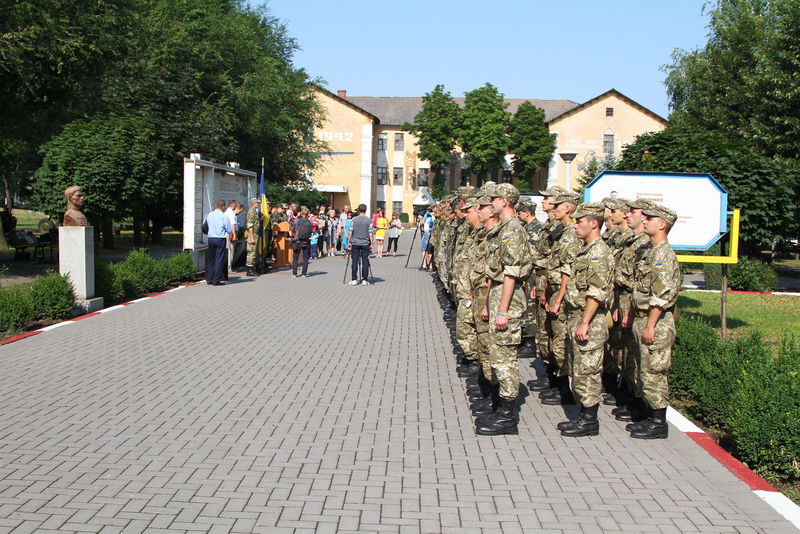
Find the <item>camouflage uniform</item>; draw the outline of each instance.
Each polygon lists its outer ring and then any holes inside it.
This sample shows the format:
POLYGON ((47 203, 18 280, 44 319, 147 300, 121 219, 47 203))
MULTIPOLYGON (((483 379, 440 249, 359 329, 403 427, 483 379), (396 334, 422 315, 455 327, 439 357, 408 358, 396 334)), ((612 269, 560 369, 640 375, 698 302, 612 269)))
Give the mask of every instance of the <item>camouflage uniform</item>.
POLYGON ((258 264, 257 259, 257 240, 252 238, 257 234, 260 217, 258 208, 251 208, 248 212, 246 220, 246 224, 248 233, 247 246, 246 250, 247 252, 245 265, 249 268, 252 268, 258 264))
MULTIPOLYGON (((623 372, 625 355, 625 345, 623 339, 623 334, 621 324, 622 315, 620 314, 619 318, 610 326, 608 342, 604 357, 603 366, 604 373, 608 373, 616 377, 618 374, 623 372)), ((623 229, 619 227, 614 227, 618 229, 606 242, 610 249, 614 257, 614 270, 618 264, 623 252, 628 244, 629 240, 635 237, 633 231, 628 228, 623 229)), ((615 298, 618 294, 615 289, 615 298)))
POLYGON ((668 385, 667 374, 671 364, 671 352, 675 337, 675 327, 673 314, 680 286, 680 271, 676 256, 669 243, 665 241, 649 249, 636 264, 632 300, 636 315, 633 324, 633 335, 639 348, 638 361, 641 394, 648 406, 654 410, 665 409, 668 404, 668 385), (654 342, 648 345, 642 342, 642 333, 646 325, 649 311, 651 307, 658 307, 664 310, 655 326, 654 342))
POLYGON ((514 399, 518 396, 519 374, 517 359, 517 347, 521 341, 522 316, 528 305, 523 285, 530 272, 532 261, 530 245, 524 230, 516 217, 512 216, 505 221, 501 221, 490 230, 486 237, 488 244, 488 257, 485 271, 492 284, 489 294, 489 326, 491 334, 490 357, 492 369, 500 385, 500 397, 506 399, 514 399), (515 279, 514 292, 507 311, 508 329, 500 331, 496 330, 495 322, 501 299, 504 277, 508 275, 515 279))
MULTIPOLYGON (((617 260, 614 274, 615 288, 615 296, 621 319, 627 316, 631 307, 635 265, 650 246, 649 236, 642 232, 638 234, 633 234, 628 237, 617 260)), ((635 392, 640 389, 638 382, 638 369, 636 364, 638 348, 633 338, 631 327, 623 328, 620 321, 620 337, 621 351, 623 356, 620 361, 621 371, 630 391, 635 392)))
POLYGON ((533 275, 535 275, 535 285, 537 292, 536 304, 537 308, 536 319, 537 323, 536 334, 537 349, 545 364, 555 365, 551 358, 549 341, 547 312, 538 297, 545 294, 547 282, 547 267, 554 242, 559 239, 564 228, 560 221, 549 219, 541 229, 533 250, 533 275))
MULTIPOLYGON (((555 303, 555 298, 561 286, 562 274, 570 274, 570 269, 575 256, 583 243, 575 233, 574 226, 571 224, 563 230, 553 245, 547 264, 547 294, 548 303, 552 308, 555 303)), ((562 305, 557 315, 548 312, 547 326, 548 330, 550 362, 558 368, 557 375, 563 377, 568 376, 569 371, 566 356, 567 316, 562 305)))
POLYGON ((614 260, 611 250, 602 239, 598 238, 580 248, 568 271, 569 276, 565 297, 565 305, 568 317, 568 332, 567 341, 570 349, 569 364, 571 388, 576 399, 583 407, 590 407, 599 404, 601 400, 601 384, 600 375, 605 344, 608 338, 608 327, 605 315, 613 290, 612 279, 614 260), (587 341, 575 340, 575 333, 581 322, 588 297, 601 303, 590 322, 587 341))
POLYGON ((480 315, 488 294, 488 281, 485 270, 488 257, 489 243, 486 238, 488 231, 480 225, 475 229, 473 246, 469 248, 467 256, 468 260, 467 267, 472 302, 471 307, 477 338, 476 354, 482 366, 484 377, 491 382, 496 382, 489 358, 489 347, 491 342, 489 322, 482 319, 480 315))
POLYGON ((462 228, 463 238, 461 244, 454 253, 453 260, 453 297, 457 305, 456 318, 456 338, 468 360, 477 360, 478 343, 477 332, 473 316, 473 305, 474 300, 471 295, 471 285, 469 265, 469 252, 473 246, 476 231, 466 223, 462 228))
MULTIPOLYGON (((522 333, 522 337, 532 339, 536 337, 537 328, 538 306, 538 299, 534 299, 528 298, 528 303, 523 322, 522 333)), ((540 233, 543 227, 538 220, 535 219, 523 227, 528 237, 534 257, 537 243, 540 237, 540 233)), ((526 282, 526 290, 529 296, 531 288, 536 287, 536 272, 532 269, 530 274, 526 282)))

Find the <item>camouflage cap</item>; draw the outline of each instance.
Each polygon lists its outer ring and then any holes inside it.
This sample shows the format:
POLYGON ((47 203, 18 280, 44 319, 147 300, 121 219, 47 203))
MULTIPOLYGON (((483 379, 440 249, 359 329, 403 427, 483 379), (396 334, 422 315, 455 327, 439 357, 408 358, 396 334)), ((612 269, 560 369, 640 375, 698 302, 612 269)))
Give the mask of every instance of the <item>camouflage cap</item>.
POLYGON ((481 206, 491 205, 491 197, 487 195, 480 196, 477 200, 478 205, 481 206))
POLYGON ((515 208, 518 211, 528 211, 535 214, 536 208, 536 203, 529 198, 521 198, 517 204, 515 208))
POLYGON ((477 197, 473 196, 470 196, 464 199, 464 203, 461 209, 463 210, 467 210, 470 208, 476 207, 478 205, 478 201, 477 197))
POLYGON ((555 199, 551 204, 557 205, 562 203, 567 202, 571 203, 577 206, 580 202, 580 196, 574 193, 562 193, 557 195, 555 199))
POLYGON ((259 202, 259 199, 254 197, 250 199, 250 203, 257 202, 259 202))
POLYGON ((474 196, 477 192, 476 188, 470 185, 466 186, 462 186, 457 188, 456 192, 459 197, 466 200, 467 197, 474 196))
POLYGON ((555 185, 557 186, 551 186, 544 190, 539 190, 539 194, 546 197, 550 196, 554 197, 567 192, 565 188, 555 185))
POLYGON ((642 210, 642 213, 650 217, 657 217, 661 218, 665 221, 671 226, 674 224, 678 217, 677 213, 673 210, 665 206, 657 203, 654 207, 645 209, 642 210))
POLYGON ((613 210, 622 209, 626 206, 627 202, 623 199, 611 197, 604 197, 600 203, 603 207, 613 210))
POLYGON ((604 214, 604 207, 602 204, 594 202, 587 202, 579 205, 576 210, 572 217, 572 218, 577 219, 587 216, 594 216, 603 218, 604 214))
POLYGON ((506 198, 512 205, 517 203, 519 199, 519 192, 517 188, 512 184, 508 183, 502 183, 494 186, 493 194, 486 193, 490 195, 488 196, 506 198))
POLYGON ((656 206, 657 203, 649 199, 644 198, 640 198, 635 200, 628 200, 627 203, 629 209, 650 209, 656 206))

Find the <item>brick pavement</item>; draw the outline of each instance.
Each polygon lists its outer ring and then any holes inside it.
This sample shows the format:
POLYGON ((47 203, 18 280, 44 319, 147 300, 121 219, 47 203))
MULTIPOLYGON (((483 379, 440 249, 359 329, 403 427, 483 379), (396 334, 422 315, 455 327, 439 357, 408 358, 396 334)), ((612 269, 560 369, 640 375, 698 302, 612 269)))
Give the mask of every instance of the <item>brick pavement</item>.
MULTIPOLYGON (((689 532, 790 533, 796 529, 682 433, 673 430, 668 441, 632 441, 604 407, 600 437, 565 440, 553 427, 563 416, 562 408, 542 406, 531 396, 521 408, 520 436, 476 438, 462 385, 453 372, 452 350, 428 274, 403 267, 405 257, 372 260, 378 283, 369 287, 342 286, 343 259, 329 258, 311 262, 309 279, 292 279, 285 270, 254 279, 235 279, 226 287, 195 286, 0 347, 0 532, 265 532, 401 532, 684 533, 689 532)), ((402 252, 411 244, 408 232, 401 240, 402 252)), ((523 379, 533 373, 524 360, 523 379)))

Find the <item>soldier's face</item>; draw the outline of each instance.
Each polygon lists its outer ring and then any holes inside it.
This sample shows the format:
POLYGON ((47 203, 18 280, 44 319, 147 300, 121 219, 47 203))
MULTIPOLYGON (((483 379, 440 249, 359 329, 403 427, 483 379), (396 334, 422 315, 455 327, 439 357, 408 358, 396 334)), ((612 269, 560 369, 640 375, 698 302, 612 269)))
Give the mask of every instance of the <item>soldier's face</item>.
POLYGON ((551 196, 544 196, 542 202, 542 208, 546 213, 551 211, 554 209, 554 205, 552 203, 555 197, 551 196))
POLYGON ((630 228, 634 230, 638 230, 641 226, 643 222, 643 215, 641 209, 632 208, 629 212, 626 213, 626 219, 630 228))
POLYGON ((491 204, 487 205, 480 205, 477 209, 478 216, 480 223, 484 223, 491 218, 494 212, 493 208, 491 204))
POLYGON ((480 221, 479 218, 477 207, 471 207, 466 210, 466 221, 472 228, 478 225, 480 221))
POLYGON ((582 217, 577 219, 574 227, 576 234, 579 238, 584 239, 588 236, 592 229, 592 223, 590 217, 582 217))
POLYGON ((648 236, 653 236, 657 234, 666 227, 666 222, 659 217, 651 216, 644 215, 643 223, 644 231, 648 236))
POLYGON ((504 208, 506 204, 506 199, 502 197, 495 197, 491 199, 491 204, 494 209, 495 213, 500 213, 504 208))
POLYGON ((611 218, 613 224, 618 225, 622 224, 625 219, 625 215, 627 212, 620 209, 612 210, 611 218))
POLYGON ((569 213, 573 205, 567 202, 563 202, 555 206, 554 212, 556 219, 562 219, 569 213))

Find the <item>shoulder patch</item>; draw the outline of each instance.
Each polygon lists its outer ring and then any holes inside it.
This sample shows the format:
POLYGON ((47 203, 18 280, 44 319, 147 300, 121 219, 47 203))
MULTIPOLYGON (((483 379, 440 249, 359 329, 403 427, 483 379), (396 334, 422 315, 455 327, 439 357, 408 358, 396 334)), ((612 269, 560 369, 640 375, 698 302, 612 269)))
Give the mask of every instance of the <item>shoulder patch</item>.
POLYGON ((566 244, 570 242, 570 239, 564 239, 563 238, 562 243, 566 244))
POLYGON ((664 264, 660 262, 658 262, 654 264, 655 269, 656 268, 663 268, 664 266, 664 264))
POLYGON ((592 257, 590 261, 594 263, 596 263, 600 262, 600 258, 598 257, 592 257))
POLYGON ((510 236, 509 235, 505 235, 501 237, 501 241, 505 242, 509 240, 510 238, 510 236))

